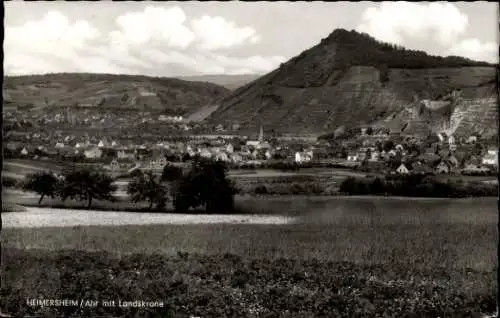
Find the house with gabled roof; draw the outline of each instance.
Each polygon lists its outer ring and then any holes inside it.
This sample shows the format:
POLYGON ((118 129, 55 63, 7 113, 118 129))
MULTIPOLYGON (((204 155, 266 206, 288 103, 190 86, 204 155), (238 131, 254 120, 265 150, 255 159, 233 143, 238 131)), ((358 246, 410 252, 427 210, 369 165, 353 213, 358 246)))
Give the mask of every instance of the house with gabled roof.
POLYGON ((404 163, 403 163, 396 169, 396 173, 400 174, 404 174, 405 175, 410 173, 410 171, 404 163))
POLYGON ((451 172, 453 168, 453 164, 448 160, 441 160, 435 169, 436 173, 441 174, 447 174, 451 172))
POLYGON ((28 147, 23 147, 20 153, 21 155, 26 156, 30 153, 29 152, 27 148, 28 147))

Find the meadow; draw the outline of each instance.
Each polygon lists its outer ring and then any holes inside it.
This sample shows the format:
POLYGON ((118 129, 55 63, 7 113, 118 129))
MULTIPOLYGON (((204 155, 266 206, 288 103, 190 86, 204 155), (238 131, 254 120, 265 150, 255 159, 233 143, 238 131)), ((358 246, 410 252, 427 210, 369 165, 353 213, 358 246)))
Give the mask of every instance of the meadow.
POLYGON ((394 316, 417 317, 476 317, 495 311, 497 293, 496 282, 497 260, 497 211, 495 198, 469 199, 423 199, 356 197, 318 198, 305 197, 257 199, 246 197, 237 202, 264 214, 281 214, 295 217, 295 223, 279 225, 253 225, 243 224, 90 226, 33 228, 3 228, 1 237, 4 248, 1 307, 4 312, 23 314, 59 313, 68 316, 94 316, 98 314, 119 317, 263 317, 383 317, 394 316), (140 309, 109 307, 87 308, 43 308, 26 306, 25 297, 47 298, 147 300, 163 300, 164 308, 140 309))

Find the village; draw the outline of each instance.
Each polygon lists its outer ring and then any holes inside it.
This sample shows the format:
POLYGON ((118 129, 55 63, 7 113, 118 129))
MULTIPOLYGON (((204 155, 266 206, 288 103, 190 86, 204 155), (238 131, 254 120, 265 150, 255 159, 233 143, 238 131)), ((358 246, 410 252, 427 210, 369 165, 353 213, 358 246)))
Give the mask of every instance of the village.
POLYGON ((108 114, 75 117, 74 113, 59 111, 39 117, 20 117, 10 111, 3 115, 8 128, 4 134, 4 158, 14 158, 47 161, 71 162, 93 164, 113 172, 130 171, 134 169, 160 170, 168 163, 184 163, 197 156, 227 163, 230 168, 272 168, 275 163, 292 163, 298 166, 334 166, 384 174, 408 174, 412 173, 437 174, 488 175, 498 171, 498 149, 491 147, 477 135, 457 138, 440 133, 425 137, 408 135, 382 129, 375 130, 371 127, 360 127, 352 137, 345 139, 319 139, 315 141, 293 138, 266 137, 262 126, 257 139, 234 134, 222 135, 225 131, 222 125, 213 128, 215 135, 203 135, 197 132, 201 125, 188 123, 180 116, 152 115, 148 113, 130 115, 135 117, 130 120, 108 114), (111 135, 104 128, 113 123, 133 122, 139 134, 131 133, 131 127, 126 125, 111 135), (148 124, 147 134, 141 134, 139 125, 148 124), (162 128, 158 132, 153 129, 155 124, 162 128), (82 131, 77 128, 84 124, 82 131))

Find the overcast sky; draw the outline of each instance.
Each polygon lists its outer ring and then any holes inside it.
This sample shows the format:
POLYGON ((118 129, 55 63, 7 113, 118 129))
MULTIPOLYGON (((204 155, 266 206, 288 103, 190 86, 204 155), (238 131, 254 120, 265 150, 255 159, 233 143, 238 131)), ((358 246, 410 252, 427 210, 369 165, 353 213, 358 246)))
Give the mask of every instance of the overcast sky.
POLYGON ((263 74, 325 38, 336 28, 354 29, 368 33, 381 40, 392 42, 438 55, 457 55, 490 62, 498 62, 498 4, 491 2, 440 2, 434 3, 384 2, 159 2, 16 2, 5 2, 4 74, 35 74, 59 72, 80 72, 138 74, 161 76, 173 76, 207 74, 263 74))

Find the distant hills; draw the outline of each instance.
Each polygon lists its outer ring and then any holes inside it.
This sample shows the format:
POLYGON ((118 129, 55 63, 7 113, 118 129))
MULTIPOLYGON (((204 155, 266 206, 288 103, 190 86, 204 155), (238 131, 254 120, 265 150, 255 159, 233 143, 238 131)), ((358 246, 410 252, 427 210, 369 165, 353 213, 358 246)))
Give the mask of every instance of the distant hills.
POLYGON ((320 43, 288 61, 275 70, 237 89, 219 101, 216 108, 206 120, 213 124, 222 124, 227 128, 237 123, 242 131, 256 132, 262 124, 266 130, 299 135, 328 133, 342 127, 351 127, 369 125, 388 128, 397 131, 425 134, 445 130, 459 134, 468 134, 474 131, 479 131, 485 134, 497 133, 496 86, 496 67, 490 63, 474 61, 460 57, 446 57, 432 56, 420 51, 411 50, 378 41, 367 34, 337 29, 320 43), (432 108, 447 107, 444 112, 432 108))
POLYGON ((179 79, 190 81, 206 82, 213 83, 218 85, 223 86, 230 90, 234 90, 253 81, 262 75, 250 74, 245 75, 209 75, 189 76, 179 77, 179 79))
POLYGON ((3 97, 4 107, 21 107, 25 106, 41 108, 55 106, 69 106, 92 107, 97 110, 113 108, 145 110, 178 115, 188 115, 224 96, 231 92, 226 88, 212 83, 188 81, 172 78, 158 78, 142 76, 74 73, 55 74, 24 76, 8 76, 4 78, 3 97))

